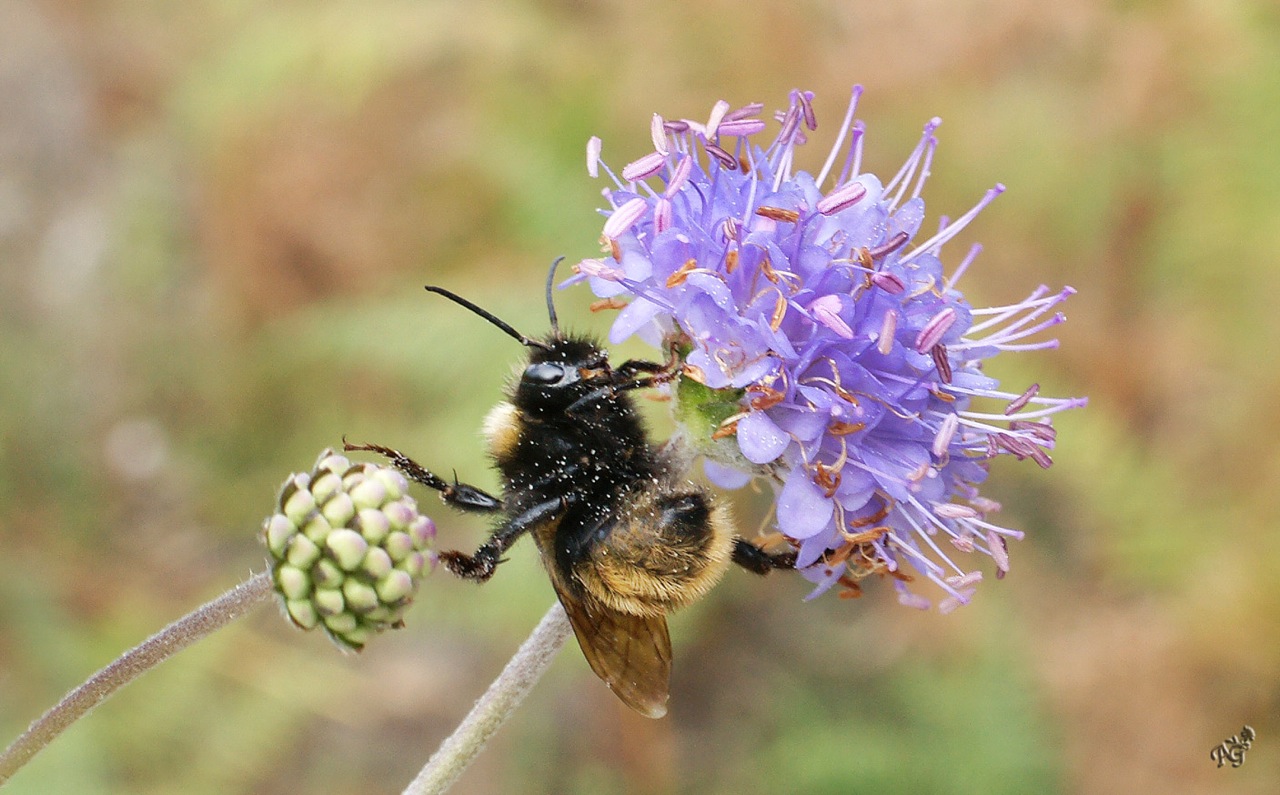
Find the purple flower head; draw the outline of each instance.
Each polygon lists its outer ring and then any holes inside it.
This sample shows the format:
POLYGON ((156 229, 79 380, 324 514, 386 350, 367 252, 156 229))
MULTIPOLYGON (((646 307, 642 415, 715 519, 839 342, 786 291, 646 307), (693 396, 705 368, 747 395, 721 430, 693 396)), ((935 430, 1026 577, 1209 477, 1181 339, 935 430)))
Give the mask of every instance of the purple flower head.
POLYGON ((602 166, 614 184, 605 190, 604 257, 579 262, 573 281, 586 280, 607 307, 621 308, 609 335, 615 344, 635 334, 663 350, 674 344, 684 354, 682 376, 674 391, 684 436, 707 461, 708 476, 725 487, 742 486, 748 473, 769 476, 777 486, 776 527, 798 552, 797 568, 817 586, 812 597, 838 584, 856 594, 860 578, 873 573, 891 576, 903 604, 927 608, 931 601, 909 589, 915 570, 942 588, 944 612, 968 601, 982 575, 955 553, 981 552, 993 558, 998 578, 1008 570, 1007 540, 1023 534, 989 521, 1000 506, 977 493, 994 456, 1008 454, 1048 467, 1055 436, 1051 415, 1086 401, 1042 397, 1035 385, 1021 392, 1002 391, 981 365, 996 353, 1057 347, 1057 340, 1026 341, 1065 319, 1054 308, 1075 291, 1040 288, 1015 304, 975 310, 955 286, 981 249, 975 245, 948 277, 940 260, 941 248, 1005 188, 997 184, 960 218, 940 221, 936 234, 920 233, 925 207, 920 194, 929 174, 940 120, 931 119, 905 164, 887 183, 860 170, 864 125, 853 118, 861 88, 857 86, 830 153, 816 175, 792 169, 796 150, 817 127, 810 92, 792 91, 788 108, 775 116, 781 129, 764 148, 752 139, 766 129, 759 104, 736 109, 718 102, 707 121, 653 119, 654 151, 624 166, 620 178, 601 161, 599 138, 588 143, 588 168, 594 176, 602 166), (992 398, 994 413, 971 409, 974 398, 992 398))

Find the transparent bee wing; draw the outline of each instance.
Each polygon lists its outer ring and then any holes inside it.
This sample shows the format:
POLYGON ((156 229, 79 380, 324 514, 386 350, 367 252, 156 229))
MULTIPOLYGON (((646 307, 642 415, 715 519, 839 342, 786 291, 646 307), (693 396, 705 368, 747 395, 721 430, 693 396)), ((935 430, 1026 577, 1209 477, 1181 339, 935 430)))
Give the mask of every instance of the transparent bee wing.
POLYGON ((569 618, 582 651, 592 669, 624 703, 646 717, 659 718, 667 713, 672 652, 665 616, 644 617, 618 612, 589 597, 579 599, 557 587, 558 596, 569 618))

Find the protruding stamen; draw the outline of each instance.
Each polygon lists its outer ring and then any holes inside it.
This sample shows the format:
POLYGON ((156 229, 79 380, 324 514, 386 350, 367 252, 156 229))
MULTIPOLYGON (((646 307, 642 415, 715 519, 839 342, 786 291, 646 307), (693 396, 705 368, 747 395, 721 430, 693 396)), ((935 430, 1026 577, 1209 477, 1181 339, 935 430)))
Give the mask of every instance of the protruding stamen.
POLYGON ((799 221, 800 215, 797 211, 774 207, 766 206, 761 206, 756 209, 755 214, 768 219, 781 222, 796 223, 799 221))
POLYGON ((991 555, 997 566, 998 573, 997 576, 1002 577, 1004 573, 1008 572, 1010 567, 1007 548, 1007 543, 1003 537, 998 534, 993 530, 989 530, 986 535, 986 538, 991 555))
POLYGON ((870 275, 870 280, 872 284, 888 293, 892 295, 897 295, 901 294, 906 290, 905 285, 901 279, 896 275, 892 273, 884 271, 876 271, 870 275))
POLYGON ((904 231, 900 231, 883 244, 868 249, 869 254, 873 260, 880 259, 905 245, 909 239, 909 235, 904 231))
POLYGON ((600 259, 584 259, 572 267, 574 271, 583 275, 618 282, 625 278, 625 273, 620 269, 606 264, 600 259))
POLYGON ((622 171, 623 180, 632 181, 642 180, 659 172, 666 164, 666 157, 661 153, 655 151, 636 160, 624 167, 622 171))
POLYGON ((942 458, 947 452, 959 426, 959 418, 957 414, 949 413, 944 418, 934 439, 932 450, 935 457, 942 458))
POLYGON ((597 178, 599 174, 600 155, 602 150, 602 140, 597 136, 591 136, 587 143, 587 170, 591 178, 597 178))
POLYGON ((831 216, 858 203, 866 193, 866 188, 863 184, 856 182, 851 182, 831 192, 817 203, 817 211, 825 216, 831 216))
POLYGON ((936 516, 946 519, 962 519, 979 518, 980 514, 972 507, 954 503, 941 503, 933 505, 933 509, 936 516))
POLYGON ((714 140, 718 133, 718 128, 721 122, 730 109, 729 103, 723 100, 718 100, 713 107, 705 127, 705 134, 708 140, 714 140))
POLYGON ((877 350, 883 355, 888 355, 891 353, 893 344, 895 340, 898 313, 894 310, 889 310, 884 315, 881 328, 877 342, 877 350))
POLYGON ((610 239, 616 239, 631 228, 648 211, 648 202, 644 198, 636 197, 631 199, 615 210, 606 221, 602 230, 603 236, 610 239))
POLYGON ((703 149, 723 167, 729 170, 735 170, 739 167, 736 158, 731 154, 716 144, 709 141, 703 141, 703 149))
POLYGON ((673 219, 673 206, 671 200, 665 195, 659 198, 655 206, 654 221, 655 230, 659 233, 664 232, 671 227, 673 219))
POLYGON ((931 349, 940 342, 945 334, 955 322, 957 318, 956 310, 952 307, 946 307, 931 318, 919 333, 915 341, 916 352, 925 353, 931 349))
POLYGON ((725 122, 739 121, 752 118, 759 115, 764 108, 764 103, 750 103, 739 108, 731 111, 724 116, 725 122))
POLYGON ((665 123, 661 115, 654 113, 651 122, 651 136, 655 151, 665 156, 669 153, 669 149, 668 140, 666 134, 665 123))
POLYGON ((817 299, 810 304, 808 308, 818 322, 835 332, 839 336, 845 339, 850 339, 854 338, 854 332, 838 314, 843 307, 840 296, 835 294, 828 294, 817 299))
POLYGON ((931 347, 930 353, 938 372, 940 380, 945 384, 950 384, 952 380, 952 371, 946 347, 940 343, 931 347))
POLYGON ((764 130, 766 126, 764 121, 757 119, 743 119, 739 120, 725 120, 718 127, 718 134, 723 137, 747 137, 758 133, 764 130))
POLYGON ((685 154, 678 160, 667 187, 663 192, 663 196, 669 199, 674 197, 684 186, 688 180, 692 169, 693 158, 691 155, 685 154))
POLYGON ((1011 415, 1017 412, 1027 405, 1038 393, 1040 388, 1038 383, 1033 383, 1030 387, 1019 396, 1008 404, 1004 411, 1005 415, 1011 415))
POLYGON ((1025 431, 1040 440, 1047 443, 1051 444, 1056 441, 1056 429, 1048 422, 1031 422, 1018 420, 1010 423, 1010 429, 1017 431, 1025 431))

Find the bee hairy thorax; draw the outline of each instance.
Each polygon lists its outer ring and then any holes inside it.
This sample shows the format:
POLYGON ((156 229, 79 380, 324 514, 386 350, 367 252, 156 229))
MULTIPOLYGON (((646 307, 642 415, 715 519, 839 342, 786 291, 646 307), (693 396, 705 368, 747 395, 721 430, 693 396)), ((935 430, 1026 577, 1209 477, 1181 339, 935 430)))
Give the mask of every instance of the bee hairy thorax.
POLYGON ((657 616, 699 599, 720 579, 732 559, 733 531, 728 511, 706 492, 683 478, 677 466, 653 449, 628 394, 606 396, 573 413, 528 411, 517 406, 518 399, 498 404, 484 423, 490 451, 502 476, 506 508, 514 513, 560 495, 567 505, 560 519, 532 529, 532 535, 542 552, 550 575, 571 593, 588 594, 612 609, 632 615, 657 616))

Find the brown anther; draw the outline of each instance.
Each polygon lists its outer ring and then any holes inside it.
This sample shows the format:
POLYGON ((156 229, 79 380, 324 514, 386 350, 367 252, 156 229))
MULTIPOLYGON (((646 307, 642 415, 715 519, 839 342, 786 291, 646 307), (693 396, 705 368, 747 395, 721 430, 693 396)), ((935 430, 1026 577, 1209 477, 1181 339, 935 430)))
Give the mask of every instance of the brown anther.
POLYGON ((666 281, 666 287, 673 288, 685 282, 688 277, 697 267, 697 260, 692 258, 688 260, 678 269, 669 276, 666 281))
POLYGON ((685 363, 680 369, 683 375, 699 383, 705 384, 705 373, 698 366, 685 363))
POLYGON ((793 223, 797 223, 800 217, 798 211, 766 206, 761 206, 756 209, 756 214, 762 217, 777 221, 793 223))
POLYGON ((814 478, 814 482, 824 490, 824 494, 828 499, 833 498, 841 482, 842 477, 841 468, 831 467, 820 462, 814 465, 817 473, 814 478))
POLYGON ((886 526, 879 526, 857 533, 844 535, 846 542, 851 544, 858 545, 868 544, 878 540, 886 535, 890 532, 890 528, 886 526))
POLYGON ((735 271, 739 263, 739 252, 735 249, 730 249, 725 255, 725 272, 731 274, 735 271))
POLYGON ((612 258, 617 262, 621 263, 622 255, 622 251, 619 242, 614 238, 608 238, 607 240, 612 258))
POLYGON ((942 343, 937 343, 929 350, 938 372, 940 380, 946 384, 950 384, 952 379, 952 372, 946 348, 942 343))
MULTIPOLYGON (((869 269, 873 267, 873 260, 868 248, 864 247, 859 247, 855 250, 853 255, 857 262, 864 267, 869 269)), ((870 282, 870 274, 867 274, 868 285, 870 282)))
POLYGON ((738 159, 739 167, 744 175, 749 175, 751 172, 751 167, 749 162, 744 156, 739 156, 738 159))
POLYGON ((712 433, 711 438, 715 440, 727 438, 736 434, 738 420, 723 424, 712 433))
POLYGON ((954 395, 942 391, 935 386, 929 390, 933 396, 944 402, 950 403, 955 402, 956 398, 954 395))
POLYGON ((838 592, 838 598, 843 599, 853 599, 860 598, 863 594, 861 586, 853 579, 846 576, 838 579, 838 584, 844 588, 838 592))
POLYGON ((774 332, 778 331, 787 311, 788 304, 787 300, 780 292, 776 299, 774 309, 770 319, 770 327, 774 332))
POLYGON ((866 428, 865 423, 852 423, 841 421, 836 421, 828 424, 828 432, 836 436, 841 436, 857 432, 866 428))
POLYGON ((858 519, 852 520, 848 523, 851 528, 859 528, 877 524, 887 517, 891 511, 891 507, 887 505, 883 505, 876 513, 870 516, 858 519))
POLYGON ((840 398, 856 406, 860 404, 856 396, 838 384, 834 384, 832 388, 840 398))
POLYGON ((760 272, 771 282, 776 284, 780 282, 780 278, 772 266, 770 259, 767 256, 762 259, 760 267, 760 272))
POLYGON ((785 393, 766 386, 758 385, 754 385, 748 388, 748 393, 756 393, 758 394, 750 399, 749 404, 753 409, 760 410, 768 409, 781 403, 785 398, 785 393))
POLYGON ((590 312, 598 312, 606 310, 618 310, 626 307, 628 303, 616 297, 610 297, 592 302, 589 307, 590 312))

